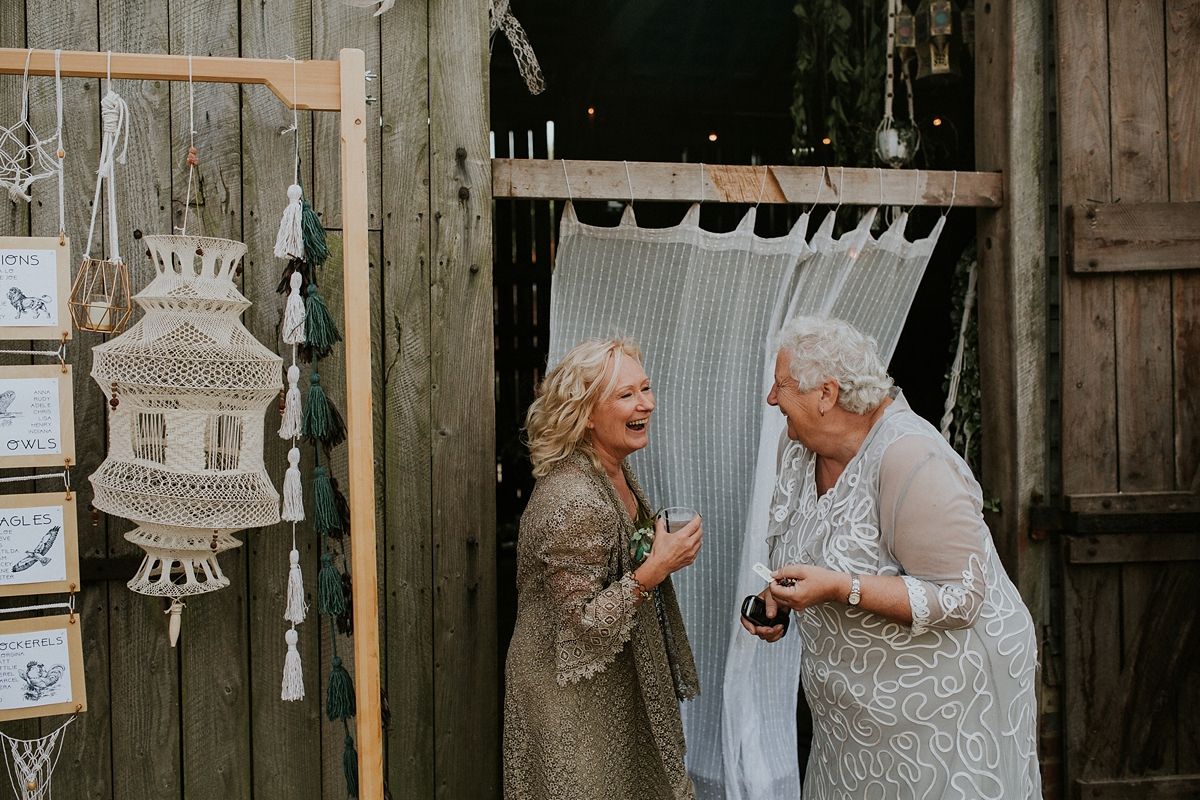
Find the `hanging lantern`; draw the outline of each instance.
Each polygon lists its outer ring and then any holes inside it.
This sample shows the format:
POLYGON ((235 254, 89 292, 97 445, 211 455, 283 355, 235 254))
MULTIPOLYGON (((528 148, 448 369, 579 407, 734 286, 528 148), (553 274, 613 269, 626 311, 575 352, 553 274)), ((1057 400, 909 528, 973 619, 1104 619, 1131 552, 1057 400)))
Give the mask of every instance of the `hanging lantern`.
POLYGON ((943 82, 962 76, 959 63, 962 40, 961 22, 958 11, 951 0, 921 0, 915 15, 915 29, 917 42, 918 80, 928 78, 943 82))
POLYGON ((913 13, 906 4, 901 4, 900 9, 896 14, 895 25, 895 46, 899 50, 898 57, 904 58, 911 54, 917 45, 915 26, 915 18, 913 13))
POLYGON ((127 266, 124 262, 90 258, 85 256, 74 281, 68 303, 73 323, 77 330, 110 333, 122 333, 127 325, 132 313, 131 293, 127 266))
POLYGON ((141 594, 172 598, 175 629, 180 598, 221 589, 229 583, 216 561, 220 552, 241 545, 231 534, 246 528, 267 526, 279 522, 279 497, 263 465, 264 412, 280 391, 281 358, 259 343, 240 322, 240 314, 251 305, 231 282, 247 248, 242 243, 221 239, 177 235, 144 237, 157 273, 153 281, 134 298, 146 315, 126 333, 94 348, 93 374, 111 405, 109 455, 92 477, 95 507, 139 524, 125 537, 148 553, 128 588, 141 594))

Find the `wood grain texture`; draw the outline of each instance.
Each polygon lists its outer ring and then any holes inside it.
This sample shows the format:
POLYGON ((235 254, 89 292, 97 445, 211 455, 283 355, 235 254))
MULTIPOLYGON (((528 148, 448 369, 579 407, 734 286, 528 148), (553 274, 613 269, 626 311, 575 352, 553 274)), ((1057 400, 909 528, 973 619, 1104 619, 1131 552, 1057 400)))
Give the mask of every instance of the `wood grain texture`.
MULTIPOLYGON (((315 534, 307 521, 296 525, 295 537, 310 606, 309 618, 297 628, 306 694, 302 701, 283 702, 280 693, 289 624, 283 619, 293 527, 289 522, 247 533, 249 601, 250 740, 253 746, 253 796, 321 797, 323 748, 319 733, 324 719, 321 692, 322 643, 315 605, 318 553, 315 534)), ((295 169, 295 140, 291 134, 279 134, 293 123, 293 112, 264 86, 243 86, 241 108, 242 194, 242 238, 248 248, 242 291, 255 304, 243 315, 251 334, 283 356, 285 369, 292 361, 291 347, 281 341, 280 324, 285 296, 275 292, 285 262, 274 257, 273 248, 295 169)), ((276 58, 286 53, 307 60, 312 24, 308 4, 243 2, 241 12, 241 56, 252 58, 276 58)), ((274 403, 266 413, 264 461, 276 489, 281 489, 291 443, 277 437, 280 417, 274 403)), ((304 485, 311 488, 314 463, 313 447, 301 446, 304 485)), ((299 112, 299 140, 310 143, 312 112, 299 112)), ((303 149, 302 182, 311 186, 312 163, 303 149)), ((307 388, 308 367, 301 365, 301 386, 307 388)), ((311 496, 305 496, 306 510, 311 516, 311 496)))
POLYGON ((1078 786, 1082 797, 1095 798, 1102 800, 1195 800, 1200 797, 1200 773, 1176 776, 1152 778, 1135 778, 1116 780, 1079 781, 1078 786))
POLYGON ((1085 564, 1200 560, 1200 533, 1159 533, 1147 534, 1132 533, 1099 535, 1084 537, 1067 537, 1068 559, 1070 563, 1085 564))
POLYGON ((963 172, 864 168, 716 165, 653 162, 589 161, 494 158, 492 182, 493 196, 532 199, 613 199, 617 200, 755 203, 855 204, 866 205, 997 207, 1004 205, 1003 177, 995 172, 963 172))
MULTIPOLYGON (((1170 277, 1165 275, 1114 276, 1114 300, 1117 386, 1119 484, 1122 491, 1174 489, 1173 375, 1170 277)), ((1108 5, 1113 195, 1125 202, 1168 201, 1167 126, 1163 5, 1134 0, 1115 0, 1108 5)))
POLYGON ((400 3, 382 17, 382 39, 390 44, 381 53, 382 130, 383 288, 383 438, 381 450, 385 485, 386 616, 387 620, 386 679, 394 721, 388 736, 388 783, 395 798, 429 798, 435 795, 434 687, 430 395, 430 199, 429 194, 428 3, 400 3))
POLYGON ((496 692, 495 539, 495 453, 493 336, 491 316, 491 181, 488 134, 488 5, 482 0, 430 0, 429 15, 431 253, 430 258, 430 422, 432 429, 432 481, 434 616, 433 622, 437 797, 500 797, 499 699, 496 692), (457 149, 465 149, 466 158, 457 160, 457 149))
POLYGON ((1075 204, 1066 210, 1065 219, 1067 226, 1063 232, 1063 253, 1067 268, 1077 273, 1166 271, 1200 269, 1200 202, 1176 202, 1159 203, 1075 204))
MULTIPOLYGON (((1116 383, 1113 284, 1111 276, 1078 277, 1066 274, 1061 277, 1062 449, 1062 485, 1064 493, 1117 491, 1116 383)), ((1055 5, 1059 139, 1060 207, 1089 201, 1108 202, 1112 199, 1111 182, 1107 20, 1089 0, 1057 0, 1055 5)))
MULTIPOLYGON (((248 547, 244 546, 222 555, 222 569, 230 580, 230 587, 189 600, 179 645, 181 664, 183 772, 188 798, 251 797, 251 765, 245 754, 251 751, 250 728, 249 618, 248 547)), ((187 232, 241 240, 243 230, 240 89, 234 85, 196 83, 194 87, 194 125, 198 155, 187 225, 187 232)), ((237 56, 240 36, 238 0, 221 0, 202 4, 170 0, 171 52, 198 55, 237 56)), ((189 129, 188 84, 172 84, 172 130, 177 132, 173 147, 174 225, 182 224, 188 172, 185 160, 189 129)), ((255 534, 249 530, 237 537, 244 541, 255 534)))

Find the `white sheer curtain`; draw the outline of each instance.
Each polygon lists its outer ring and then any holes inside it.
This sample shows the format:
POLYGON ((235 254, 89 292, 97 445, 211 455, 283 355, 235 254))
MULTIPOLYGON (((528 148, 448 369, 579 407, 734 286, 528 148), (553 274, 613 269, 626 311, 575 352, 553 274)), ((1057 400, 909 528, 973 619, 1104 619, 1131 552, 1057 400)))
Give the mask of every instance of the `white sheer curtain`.
POLYGON ((868 210, 855 229, 833 239, 834 212, 827 216, 809 244, 805 239, 809 215, 803 215, 786 237, 766 239, 753 235, 755 212, 752 208, 735 231, 721 235, 699 229, 699 206, 693 206, 678 227, 639 229, 629 208, 615 229, 582 225, 569 202, 564 210, 551 297, 550 367, 581 338, 625 334, 640 340, 658 403, 649 446, 631 459, 652 504, 694 506, 704 517, 705 543, 697 562, 674 578, 701 680, 701 697, 681 706, 688 745, 687 764, 700 798, 796 798, 800 792, 795 724, 800 638, 793 634, 771 647, 744 633, 737 621, 741 598, 763 588, 749 567, 766 559, 765 530, 783 418, 763 401, 772 381, 774 355, 768 344, 784 320, 798 314, 833 313, 851 321, 880 340, 881 352, 889 358, 942 222, 929 238, 910 244, 904 240, 905 214, 876 240, 869 233, 876 212, 868 210))

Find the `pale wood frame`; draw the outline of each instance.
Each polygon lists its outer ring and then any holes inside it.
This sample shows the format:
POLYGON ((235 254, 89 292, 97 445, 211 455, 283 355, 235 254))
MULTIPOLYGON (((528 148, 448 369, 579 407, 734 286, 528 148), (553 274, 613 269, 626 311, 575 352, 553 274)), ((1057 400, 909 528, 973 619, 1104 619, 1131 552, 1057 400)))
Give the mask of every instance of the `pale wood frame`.
POLYGON ((71 364, 52 364, 48 365, 26 365, 0 366, 0 381, 18 379, 57 379, 59 383, 59 407, 61 451, 57 454, 13 456, 5 455, 4 449, 0 449, 0 468, 27 467, 63 467, 75 463, 75 443, 72 380, 73 376, 71 364))
MULTIPOLYGON (((71 287, 70 239, 66 237, 0 237, 0 249, 44 249, 53 250, 56 254, 56 275, 58 324, 54 326, 0 326, 0 339, 9 340, 44 340, 65 341, 71 339, 72 329, 71 316, 68 304, 71 287)), ((0 302, 8 303, 7 297, 0 297, 0 302)))
POLYGON ((75 494, 52 493, 0 494, 0 509, 20 509, 47 506, 58 506, 62 508, 63 524, 60 533, 64 542, 64 556, 66 564, 66 580, 20 583, 0 585, 0 597, 56 593, 73 594, 81 588, 78 548, 78 521, 76 515, 75 494))
POLYGON ((79 614, 72 614, 11 620, 0 620, 0 635, 27 633, 61 628, 67 631, 72 698, 69 702, 0 710, 0 721, 35 718, 64 714, 81 713, 87 711, 87 703, 81 630, 79 614))
MULTIPOLYGON (((338 61, 307 61, 71 51, 60 52, 60 75, 75 77, 186 81, 266 85, 290 107, 306 110, 340 112, 341 178, 344 244, 343 277, 345 298, 370 296, 367 216, 365 55, 360 49, 341 49, 338 61)), ((356 726, 359 761, 359 796, 365 800, 383 800, 383 756, 378 615, 371 377, 371 347, 369 314, 345 314, 347 456, 351 518, 351 556, 354 579, 352 600, 356 619, 354 642, 357 707, 356 726)), ((29 54, 29 75, 55 75, 55 51, 0 48, 0 74, 22 74, 29 54)))

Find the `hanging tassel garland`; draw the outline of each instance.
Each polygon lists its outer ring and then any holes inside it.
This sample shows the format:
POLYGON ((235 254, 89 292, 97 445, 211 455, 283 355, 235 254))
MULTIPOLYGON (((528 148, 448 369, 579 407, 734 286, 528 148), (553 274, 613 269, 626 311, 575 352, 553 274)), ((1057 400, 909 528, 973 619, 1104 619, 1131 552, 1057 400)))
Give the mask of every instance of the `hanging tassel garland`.
POLYGON ((310 387, 306 397, 303 410, 301 432, 306 441, 319 441, 328 447, 334 447, 344 442, 346 433, 344 420, 336 409, 329 401, 321 385, 320 375, 315 372, 310 376, 310 387))
POLYGON ((347 670, 343 667, 340 657, 334 656, 332 660, 332 666, 328 683, 326 703, 326 712, 328 720, 346 720, 356 715, 356 704, 353 684, 347 670))
POLYGON ((298 467, 300 452, 298 448, 292 447, 288 454, 289 466, 285 474, 283 489, 283 501, 281 519, 290 522, 298 522, 304 520, 303 494, 300 471, 298 467))
POLYGON ((282 340, 288 344, 305 344, 305 308, 304 301, 301 295, 302 275, 297 271, 292 273, 290 280, 291 292, 286 302, 282 323, 282 340))
POLYGON ((347 734, 344 740, 345 746, 343 757, 344 774, 347 786, 348 798, 358 798, 358 767, 357 760, 358 756, 355 748, 353 739, 347 734))
POLYGON ((320 613, 330 616, 336 616, 345 613, 345 601, 340 574, 333 566, 331 556, 327 552, 321 556, 321 565, 318 575, 318 606, 320 613))
POLYGON ((284 619, 295 624, 300 624, 305 620, 307 611, 304 594, 302 572, 299 563, 299 551, 293 548, 289 554, 290 566, 286 594, 286 604, 284 619))
POLYGON ((303 198, 302 206, 301 226, 305 261, 311 266, 320 266, 328 259, 328 251, 325 231, 318 216, 307 198, 303 198))
POLYGON ((274 250, 275 256, 279 258, 304 258, 302 224, 302 189, 297 183, 288 187, 287 194, 289 201, 283 213, 274 250))
POLYGON ((313 492, 314 528, 320 535, 325 535, 337 525, 337 514, 333 496, 332 484, 324 467, 318 466, 314 471, 313 492))
POLYGON ((285 399, 285 406, 279 431, 280 438, 287 440, 294 439, 301 435, 302 412, 300 391, 298 385, 300 374, 299 368, 294 364, 288 368, 287 377, 289 387, 285 399))
POLYGON ((327 306, 314 284, 310 283, 306 290, 306 307, 305 332, 306 350, 309 354, 310 359, 322 359, 327 357, 336 343, 342 341, 342 337, 327 306))
POLYGON ((282 684, 281 699, 285 701, 295 701, 303 699, 305 695, 301 662, 300 656, 297 649, 298 635, 294 629, 289 629, 285 634, 285 639, 287 646, 282 684))

